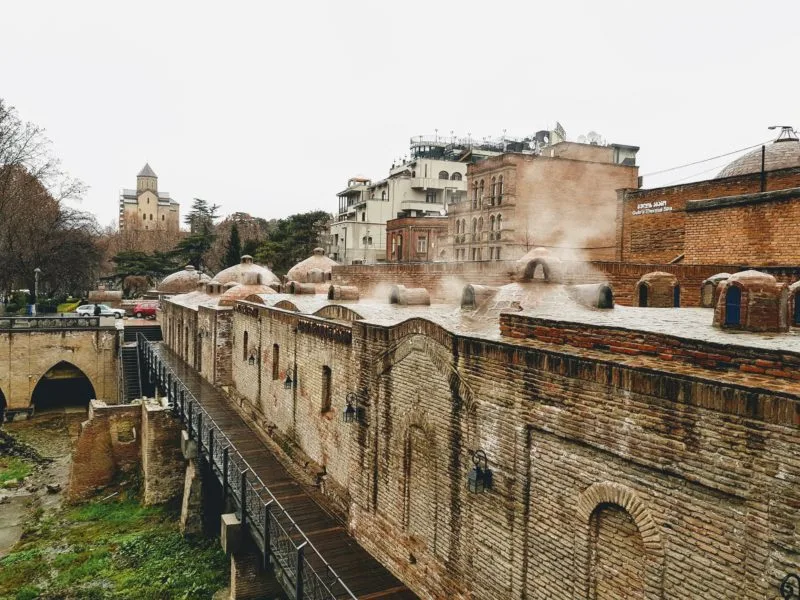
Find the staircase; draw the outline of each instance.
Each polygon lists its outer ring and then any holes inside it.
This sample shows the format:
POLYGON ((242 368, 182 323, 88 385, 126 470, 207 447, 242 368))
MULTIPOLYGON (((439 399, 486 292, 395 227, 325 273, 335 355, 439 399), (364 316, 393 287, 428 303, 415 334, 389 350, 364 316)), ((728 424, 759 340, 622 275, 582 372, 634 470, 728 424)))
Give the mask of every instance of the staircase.
POLYGON ((137 342, 137 334, 141 333, 148 341, 162 341, 163 339, 160 325, 128 326, 124 327, 124 342, 137 342))
POLYGON ((138 349, 136 345, 122 346, 121 352, 122 366, 123 392, 124 390, 123 399, 126 403, 141 397, 140 379, 138 357, 138 349))

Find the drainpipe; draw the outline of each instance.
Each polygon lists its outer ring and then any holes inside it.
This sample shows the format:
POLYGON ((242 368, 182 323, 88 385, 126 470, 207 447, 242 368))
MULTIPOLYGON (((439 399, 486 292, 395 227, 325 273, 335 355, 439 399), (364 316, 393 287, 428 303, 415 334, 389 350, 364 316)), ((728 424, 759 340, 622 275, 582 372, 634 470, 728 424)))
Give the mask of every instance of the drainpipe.
POLYGON ((766 183, 765 160, 765 145, 762 145, 761 152, 761 169, 760 186, 760 190, 762 193, 766 191, 766 183))

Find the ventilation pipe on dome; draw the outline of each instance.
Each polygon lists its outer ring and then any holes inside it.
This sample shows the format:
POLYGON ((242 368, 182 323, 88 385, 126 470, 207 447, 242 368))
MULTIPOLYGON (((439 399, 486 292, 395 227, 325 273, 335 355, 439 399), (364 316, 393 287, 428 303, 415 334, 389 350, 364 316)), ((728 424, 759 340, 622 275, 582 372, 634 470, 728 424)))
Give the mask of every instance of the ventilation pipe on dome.
POLYGON ((428 292, 425 288, 407 288, 402 285, 396 285, 392 287, 390 295, 390 303, 406 306, 417 305, 430 305, 430 298, 428 292))
POLYGON ((293 281, 288 283, 288 293, 297 295, 302 294, 316 294, 316 286, 311 283, 302 283, 293 281))
POLYGON ((584 284, 569 286, 568 293, 572 296, 574 300, 580 304, 594 308, 607 309, 614 308, 614 302, 613 291, 611 287, 608 283, 600 283, 596 284, 584 284))
POLYGON ((349 286, 331 285, 328 290, 328 300, 358 300, 360 296, 358 287, 354 286, 349 286))
POLYGON ((463 309, 476 309, 487 300, 497 293, 497 288, 483 285, 473 284, 469 284, 464 287, 462 292, 461 307, 463 309))

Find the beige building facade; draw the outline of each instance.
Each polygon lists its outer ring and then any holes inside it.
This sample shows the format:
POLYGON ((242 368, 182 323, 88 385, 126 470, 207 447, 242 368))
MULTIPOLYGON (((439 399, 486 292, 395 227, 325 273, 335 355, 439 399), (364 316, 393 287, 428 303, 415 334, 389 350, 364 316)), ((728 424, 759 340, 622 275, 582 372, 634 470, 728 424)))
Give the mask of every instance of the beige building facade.
POLYGON ((635 164, 637 147, 614 144, 606 146, 568 142, 560 142, 544 148, 538 154, 506 153, 470 165, 467 176, 468 194, 448 207, 451 248, 446 259, 458 261, 517 260, 534 247, 545 247, 564 258, 591 260, 614 259, 615 251, 617 189, 638 187, 638 168, 635 164))
POLYGON ((133 231, 178 231, 180 224, 179 203, 171 199, 168 192, 158 192, 158 177, 149 164, 145 164, 137 176, 137 185, 135 190, 123 189, 120 194, 119 205, 119 229, 133 231))

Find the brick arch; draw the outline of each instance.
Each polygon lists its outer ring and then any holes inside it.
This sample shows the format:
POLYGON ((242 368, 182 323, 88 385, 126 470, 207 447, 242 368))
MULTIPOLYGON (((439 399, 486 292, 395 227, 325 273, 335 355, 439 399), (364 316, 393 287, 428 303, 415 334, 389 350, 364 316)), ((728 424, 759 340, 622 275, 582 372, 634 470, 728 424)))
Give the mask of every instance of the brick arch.
POLYGON ((77 369, 87 380, 91 386, 94 393, 95 398, 97 398, 101 389, 98 385, 96 378, 92 376, 93 370, 79 360, 60 360, 54 362, 47 368, 43 370, 33 386, 30 389, 30 395, 28 399, 29 406, 33 407, 33 398, 38 386, 44 380, 44 376, 52 369, 63 364, 77 369))
POLYGON ((644 579, 646 600, 662 599, 663 593, 664 549, 658 526, 655 522, 647 505, 635 490, 617 482, 602 482, 593 484, 583 491, 578 498, 576 506, 577 520, 575 546, 575 564, 578 584, 583 590, 575 590, 575 594, 582 593, 588 598, 590 581, 589 563, 590 559, 590 525, 592 517, 598 509, 609 505, 621 508, 630 516, 640 533, 646 554, 644 579))
MULTIPOLYGON (((401 338, 374 362, 374 376, 380 377, 406 358, 414 351, 421 351, 429 357, 433 366, 447 379, 451 389, 456 388, 468 414, 473 414, 476 409, 475 395, 471 387, 464 382, 457 370, 453 365, 452 350, 426 333, 418 333, 414 332, 401 338)), ((431 325, 438 328, 439 326, 426 321, 431 325)))
POLYGON ((292 302, 288 300, 281 300, 275 304, 273 308, 277 308, 295 312, 300 312, 298 307, 292 302))
POLYGON ((331 318, 351 321, 363 319, 363 316, 350 307, 337 304, 330 304, 325 306, 313 313, 314 316, 318 316, 324 318, 331 318))

